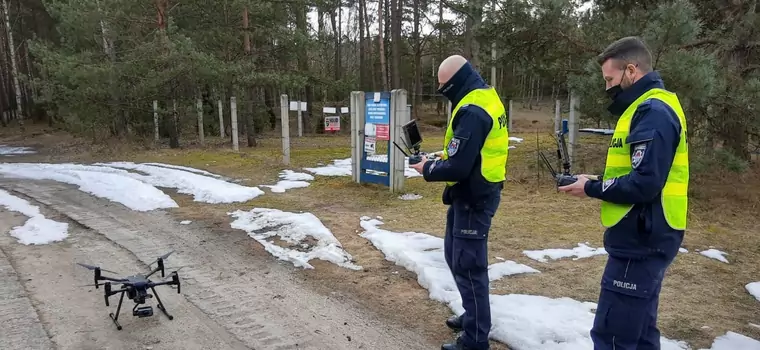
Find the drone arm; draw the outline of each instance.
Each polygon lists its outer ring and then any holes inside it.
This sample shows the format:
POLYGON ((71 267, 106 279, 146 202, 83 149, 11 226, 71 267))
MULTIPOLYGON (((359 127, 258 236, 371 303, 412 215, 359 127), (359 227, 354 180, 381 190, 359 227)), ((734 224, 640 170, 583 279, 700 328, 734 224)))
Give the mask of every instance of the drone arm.
POLYGON ((123 279, 119 279, 110 277, 102 276, 102 275, 97 279, 102 280, 116 282, 126 282, 129 280, 123 279))
POLYGON ((158 266, 145 276, 145 278, 149 278, 152 275, 161 270, 163 266, 158 266))
POLYGON ((156 286, 165 285, 176 285, 177 287, 177 292, 179 295, 181 286, 180 285, 179 277, 176 272, 175 272, 171 274, 171 280, 167 280, 158 282, 152 282, 148 284, 148 288, 152 288, 156 286))

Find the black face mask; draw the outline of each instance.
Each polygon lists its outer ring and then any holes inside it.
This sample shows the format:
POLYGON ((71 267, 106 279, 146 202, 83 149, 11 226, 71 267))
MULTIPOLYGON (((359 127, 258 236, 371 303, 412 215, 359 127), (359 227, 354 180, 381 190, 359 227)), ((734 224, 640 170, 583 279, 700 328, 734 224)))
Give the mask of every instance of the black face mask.
POLYGON ((622 81, 625 76, 625 69, 621 77, 621 83, 610 88, 606 90, 606 93, 610 99, 614 101, 624 89, 621 87, 622 81))

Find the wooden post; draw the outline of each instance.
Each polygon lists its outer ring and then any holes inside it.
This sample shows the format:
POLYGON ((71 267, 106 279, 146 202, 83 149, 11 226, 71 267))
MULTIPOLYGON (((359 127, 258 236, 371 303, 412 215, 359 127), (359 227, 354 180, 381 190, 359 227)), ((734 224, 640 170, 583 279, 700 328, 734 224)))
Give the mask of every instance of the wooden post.
POLYGON ((239 151, 238 135, 237 109, 236 100, 236 96, 230 96, 231 116, 231 129, 233 148, 234 151, 237 152, 239 151))
POLYGON ((159 134, 159 125, 158 108, 158 104, 157 100, 154 100, 153 103, 154 119, 153 117, 154 123, 154 138, 155 142, 159 142, 160 139, 159 134))
POLYGON ((302 118, 302 102, 298 101, 297 117, 298 131, 298 137, 302 137, 303 135, 303 130, 302 125, 303 127, 302 118))
POLYGON ((223 138, 225 137, 224 127, 223 112, 223 106, 222 101, 220 98, 218 101, 218 113, 219 123, 220 133, 220 137, 223 138))
POLYGON ((577 144, 577 132, 578 128, 577 121, 576 110, 578 102, 575 93, 571 91, 571 101, 569 113, 568 130, 569 134, 568 151, 571 165, 574 164, 575 156, 575 152, 577 144))
POLYGON ((205 141, 204 125, 203 118, 203 109, 202 98, 198 97, 196 103, 196 107, 198 115, 198 126, 199 140, 201 145, 204 145, 205 141))
POLYGON ((559 131, 560 131, 560 126, 561 120, 560 115, 561 117, 561 103, 559 99, 558 98, 555 102, 555 110, 554 125, 554 129, 555 133, 559 131))
MULTIPOLYGON (((288 105, 289 103, 287 94, 281 94, 281 110, 282 148, 283 164, 288 165, 290 164, 290 149, 289 130, 288 105)), ((299 110, 300 108, 300 102, 299 104, 299 110)))

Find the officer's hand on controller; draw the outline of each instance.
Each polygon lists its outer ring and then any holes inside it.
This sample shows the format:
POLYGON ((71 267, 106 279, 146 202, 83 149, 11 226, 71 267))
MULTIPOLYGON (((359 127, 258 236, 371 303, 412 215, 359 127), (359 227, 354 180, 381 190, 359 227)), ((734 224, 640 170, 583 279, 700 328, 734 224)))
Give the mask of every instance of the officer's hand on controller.
POLYGON ((585 190, 585 185, 591 175, 577 175, 577 181, 569 185, 565 186, 558 187, 558 190, 580 198, 587 197, 585 190))
POLYGON ((428 160, 426 156, 422 156, 421 161, 415 164, 410 164, 409 168, 415 169, 418 173, 423 174, 425 164, 428 160))

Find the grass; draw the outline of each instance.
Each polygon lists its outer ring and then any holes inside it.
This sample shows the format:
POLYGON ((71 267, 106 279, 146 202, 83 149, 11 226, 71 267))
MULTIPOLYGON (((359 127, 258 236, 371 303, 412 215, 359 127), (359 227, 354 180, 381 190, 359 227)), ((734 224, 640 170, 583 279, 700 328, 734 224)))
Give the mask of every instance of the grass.
MULTIPOLYGON (((230 232, 228 211, 265 206, 288 211, 307 211, 317 215, 365 270, 361 272, 348 271, 323 262, 313 262, 317 269, 302 271, 305 283, 326 293, 341 293, 362 299, 368 307, 400 323, 419 330, 421 336, 436 341, 451 339, 452 335, 442 324, 449 312, 445 306, 428 300, 427 292, 417 284, 415 275, 391 263, 365 239, 358 236, 360 215, 382 216, 388 230, 425 232, 442 237, 445 224, 445 207, 439 199, 443 184, 426 183, 422 178, 405 179, 405 192, 421 194, 424 198, 413 201, 400 200, 383 186, 355 184, 349 177, 317 177, 309 187, 278 194, 269 192, 245 204, 227 205, 206 205, 194 202, 189 196, 172 194, 181 206, 173 212, 180 218, 202 221, 221 231, 230 232)), ((690 253, 680 254, 668 272, 661 294, 659 326, 664 336, 687 341, 695 348, 708 348, 714 338, 731 330, 760 340, 760 329, 749 326, 748 322, 759 323, 760 303, 747 293, 743 285, 760 279, 760 225, 756 220, 759 198, 754 175, 733 176, 729 184, 723 174, 695 175, 692 182, 689 225, 684 244, 690 253), (729 264, 706 258, 695 252, 711 247, 728 252, 729 264)), ((511 277, 495 283, 494 293, 522 293, 596 301, 605 257, 540 263, 527 258, 521 251, 557 247, 572 247, 581 242, 588 242, 593 246, 601 246, 603 229, 599 222, 599 202, 591 199, 580 200, 556 192, 545 170, 537 164, 536 149, 544 150, 549 159, 554 159, 554 142, 547 134, 524 128, 510 135, 525 139, 509 155, 508 181, 502 193, 502 201, 493 222, 489 244, 489 263, 497 262, 496 256, 527 264, 541 270, 543 274, 511 277)), ((278 172, 284 169, 297 170, 351 156, 348 136, 317 136, 292 139, 291 164, 285 167, 281 162, 279 137, 261 137, 257 148, 248 148, 241 143, 240 153, 231 152, 228 141, 207 136, 205 147, 194 145, 178 150, 142 145, 94 146, 62 134, 43 134, 30 139, 6 136, 5 140, 42 145, 50 151, 43 154, 22 158, 31 161, 109 161, 160 162, 194 167, 243 180, 242 184, 254 186, 276 183, 278 172)), ((576 171, 595 174, 603 170, 606 138, 598 136, 584 136, 577 151, 576 171)), ((425 130, 425 149, 432 151, 442 149, 442 131, 425 130)))

